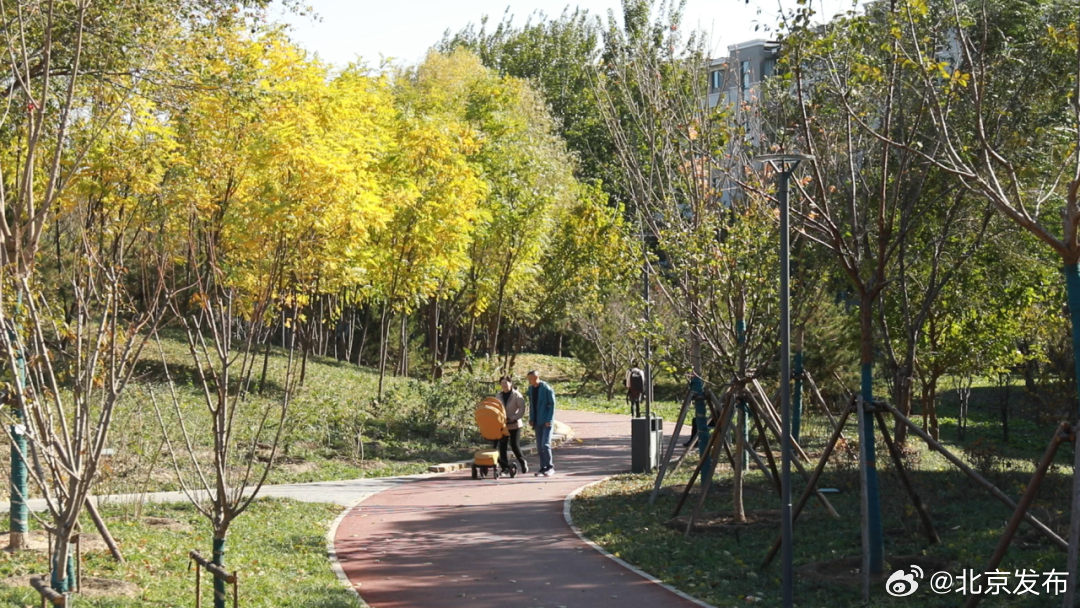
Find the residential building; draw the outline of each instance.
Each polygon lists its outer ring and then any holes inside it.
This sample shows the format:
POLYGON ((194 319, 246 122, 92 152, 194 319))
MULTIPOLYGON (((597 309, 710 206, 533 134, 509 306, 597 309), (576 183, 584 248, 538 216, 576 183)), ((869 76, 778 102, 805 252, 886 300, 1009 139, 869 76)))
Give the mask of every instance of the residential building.
POLYGON ((759 97, 761 82, 773 74, 779 49, 779 42, 758 39, 728 46, 728 56, 711 61, 708 66, 709 90, 708 99, 709 107, 714 107, 721 103, 732 104, 755 101, 759 97))

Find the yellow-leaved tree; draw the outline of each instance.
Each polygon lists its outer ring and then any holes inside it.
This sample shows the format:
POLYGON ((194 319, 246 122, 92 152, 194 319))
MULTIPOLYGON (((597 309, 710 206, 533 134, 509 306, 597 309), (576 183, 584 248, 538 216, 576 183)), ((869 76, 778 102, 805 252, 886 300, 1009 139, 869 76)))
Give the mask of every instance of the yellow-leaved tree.
POLYGON ((169 210, 176 263, 170 276, 172 288, 171 309, 186 334, 195 379, 202 387, 209 424, 188 421, 173 392, 161 424, 180 484, 198 510, 213 523, 214 563, 223 564, 225 541, 231 523, 249 507, 272 467, 298 375, 293 355, 298 340, 309 344, 312 325, 304 323, 303 306, 322 292, 363 281, 371 262, 368 239, 392 218, 385 205, 393 201, 386 165, 396 136, 391 93, 385 82, 353 68, 335 76, 326 66, 308 57, 278 30, 246 32, 221 28, 191 34, 183 58, 183 84, 165 94, 162 109, 169 114, 175 133, 178 158, 166 177, 163 198, 169 210), (279 315, 288 332, 289 358, 280 400, 262 403, 243 398, 251 386, 258 342, 267 339, 271 320, 279 315), (213 456, 204 456, 187 441, 188 425, 213 432, 213 456), (260 463, 253 446, 269 444, 269 457, 260 463), (184 437, 169 437, 171 427, 184 437))
POLYGON ((485 214, 481 203, 488 190, 474 157, 482 146, 482 133, 468 121, 469 100, 480 76, 487 72, 475 57, 462 53, 448 57, 433 53, 416 69, 401 71, 395 78, 397 109, 397 142, 388 170, 391 177, 384 197, 392 206, 392 218, 372 235, 374 248, 370 273, 374 292, 381 306, 380 331, 379 400, 382 395, 387 359, 390 314, 400 313, 401 322, 399 370, 407 370, 407 317, 420 300, 435 295, 449 277, 456 277, 468 264, 468 250, 475 224, 485 214))

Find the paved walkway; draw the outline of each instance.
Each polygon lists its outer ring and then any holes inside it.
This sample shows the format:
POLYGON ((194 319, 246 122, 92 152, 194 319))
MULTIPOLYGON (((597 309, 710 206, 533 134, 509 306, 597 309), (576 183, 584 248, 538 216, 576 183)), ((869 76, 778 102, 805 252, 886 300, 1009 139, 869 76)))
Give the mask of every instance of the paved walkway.
MULTIPOLYGON (((347 507, 354 505, 359 501, 384 490, 396 487, 412 481, 433 477, 437 474, 426 473, 406 476, 292 484, 272 485, 263 486, 258 497, 290 498, 301 502, 332 503, 347 507)), ((144 500, 151 503, 185 503, 189 500, 182 491, 147 493, 144 500)), ((104 496, 93 496, 92 500, 98 504, 121 504, 138 502, 141 494, 119 494, 104 496)), ((32 499, 27 502, 31 511, 42 512, 47 510, 47 505, 44 499, 32 499)), ((6 499, 0 502, 0 513, 8 512, 10 505, 6 499)), ((197 496, 205 496, 205 491, 196 493, 197 496)))
MULTIPOLYGON (((448 471, 459 470, 464 462, 438 464, 428 469, 436 472, 392 477, 372 478, 262 486, 259 497, 288 498, 303 502, 338 504, 345 507, 350 507, 374 494, 409 482, 432 477, 448 471)), ((150 503, 185 503, 190 500, 183 491, 143 493, 118 494, 90 497, 96 505, 111 504, 130 504, 143 500, 150 503)), ((556 444, 566 441, 568 432, 573 431, 558 423, 552 441, 556 444)), ((32 499, 27 502, 30 511, 43 512, 48 509, 45 499, 32 499)), ((535 443, 522 446, 523 452, 527 455, 535 453, 535 443)), ((0 513, 9 512, 10 502, 3 499, 0 503, 0 513)), ((209 500, 209 496, 203 489, 192 494, 201 500, 209 500)), ((250 494, 250 487, 244 494, 250 494)))
MULTIPOLYGON (((510 479, 473 481, 469 470, 421 480, 384 491, 365 500, 344 517, 334 538, 335 551, 349 580, 373 608, 523 608, 534 607, 559 608, 688 608, 694 604, 618 565, 582 542, 568 526, 563 515, 564 497, 579 487, 630 468, 629 417, 562 410, 558 417, 573 428, 576 439, 555 452, 556 477, 550 478, 527 476, 510 479)), ((530 457, 530 467, 537 468, 535 457, 530 457)))

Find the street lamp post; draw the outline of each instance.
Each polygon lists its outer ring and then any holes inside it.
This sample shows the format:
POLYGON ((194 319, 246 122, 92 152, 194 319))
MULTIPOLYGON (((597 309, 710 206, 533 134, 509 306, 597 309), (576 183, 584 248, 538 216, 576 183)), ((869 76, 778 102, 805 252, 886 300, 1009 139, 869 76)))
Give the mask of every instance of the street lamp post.
POLYGON ((790 250, 788 189, 790 178, 802 161, 813 162, 814 156, 794 154, 775 154, 755 157, 756 162, 769 163, 778 171, 779 177, 778 193, 780 230, 780 387, 782 427, 781 511, 783 607, 789 608, 793 607, 793 530, 790 469, 792 457, 791 428, 791 402, 790 285, 790 250))
MULTIPOLYGON (((639 227, 642 246, 642 295, 644 302, 644 321, 645 325, 643 370, 645 383, 643 395, 639 396, 645 401, 644 427, 645 431, 645 461, 641 467, 633 464, 634 458, 632 455, 632 470, 637 471, 652 472, 654 465, 654 452, 660 449, 658 444, 654 447, 653 417, 652 406, 654 397, 652 383, 652 368, 651 364, 652 352, 650 335, 651 317, 650 268, 648 256, 648 239, 649 235, 645 230, 644 221, 639 210, 639 227)), ((632 421, 632 436, 636 436, 641 426, 633 427, 636 422, 632 421)), ((640 416, 634 410, 631 405, 631 416, 640 416)), ((634 445, 638 445, 636 440, 631 440, 634 445)))
MULTIPOLYGON (((646 424, 650 434, 650 442, 652 431, 652 413, 651 409, 653 396, 651 366, 651 343, 650 338, 651 320, 650 280, 649 265, 647 255, 647 241, 643 238, 643 285, 644 307, 644 317, 646 325, 646 330, 644 338, 644 358, 645 392, 644 392, 646 424)), ((651 450, 650 446, 650 472, 652 463, 651 450)))

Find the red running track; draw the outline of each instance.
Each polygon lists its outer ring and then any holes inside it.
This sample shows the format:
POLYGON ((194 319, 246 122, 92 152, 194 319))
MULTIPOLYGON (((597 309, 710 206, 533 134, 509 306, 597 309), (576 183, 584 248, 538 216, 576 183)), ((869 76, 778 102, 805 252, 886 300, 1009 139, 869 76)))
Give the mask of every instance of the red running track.
MULTIPOLYGON (((341 521, 334 538, 335 551, 350 582, 373 608, 415 607, 420 608, 638 608, 689 608, 695 604, 619 565, 581 541, 567 524, 563 514, 564 497, 581 486, 630 469, 629 417, 562 410, 558 418, 572 427, 576 438, 554 451, 556 477, 534 477, 532 473, 514 478, 472 480, 470 470, 412 482, 377 494, 352 509, 341 521)), ((535 456, 528 462, 533 470, 538 467, 535 456)))

